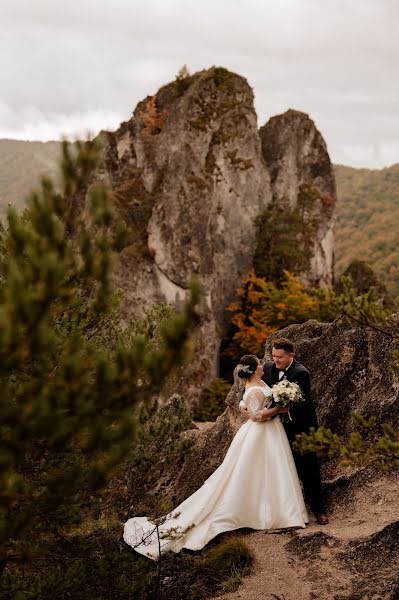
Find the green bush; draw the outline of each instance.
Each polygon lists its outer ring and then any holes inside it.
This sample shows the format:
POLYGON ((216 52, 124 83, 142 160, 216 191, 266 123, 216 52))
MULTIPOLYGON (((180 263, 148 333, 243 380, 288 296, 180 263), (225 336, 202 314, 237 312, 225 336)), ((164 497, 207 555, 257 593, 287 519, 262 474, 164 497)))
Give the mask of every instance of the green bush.
POLYGON ((204 600, 226 591, 235 591, 241 582, 242 577, 249 574, 253 559, 251 552, 244 542, 235 536, 229 539, 212 544, 198 553, 183 552, 173 556, 166 554, 163 560, 162 571, 162 580, 166 583, 162 584, 162 600, 204 600))
POLYGON ((147 600, 147 587, 150 583, 156 570, 156 563, 138 555, 120 539, 122 524, 116 532, 97 532, 88 536, 82 535, 71 536, 68 540, 60 538, 57 544, 48 549, 48 553, 32 569, 7 572, 0 581, 0 595, 3 600, 117 600, 147 600))
POLYGON ((252 556, 246 544, 239 538, 233 537, 220 544, 215 546, 205 551, 203 559, 203 568, 208 570, 216 577, 218 574, 222 581, 236 572, 246 574, 250 567, 252 560, 252 556))
POLYGON ((213 82, 214 80, 216 86, 219 87, 226 85, 232 77, 232 73, 227 70, 226 68, 220 67, 216 67, 212 70, 212 74, 213 82))
POLYGON ((226 407, 225 400, 231 388, 231 384, 222 378, 216 378, 202 393, 199 401, 193 412, 193 420, 202 422, 215 420, 220 415, 223 413, 226 407))
POLYGON ((120 241, 121 229, 105 189, 92 185, 99 150, 95 142, 78 143, 72 151, 66 143, 63 147, 62 182, 60 193, 49 179, 43 179, 41 189, 33 194, 23 216, 10 209, 7 226, 0 231, 0 571, 9 583, 22 567, 36 573, 41 587, 58 580, 57 598, 77 582, 73 569, 87 569, 87 565, 79 566, 79 555, 58 563, 64 567, 59 573, 51 566, 53 549, 60 540, 70 539, 76 527, 99 502, 105 487, 115 476, 135 440, 138 406, 146 405, 159 391, 174 367, 183 363, 189 335, 197 318, 194 299, 186 305, 185 311, 159 323, 166 311, 147 316, 145 331, 129 330, 124 340, 115 312, 115 294, 112 289, 111 274, 113 253, 120 241))
POLYGON ((181 465, 192 447, 192 440, 182 438, 181 433, 189 428, 192 422, 192 416, 185 403, 180 397, 176 395, 160 408, 155 401, 152 406, 144 405, 140 413, 137 437, 137 442, 127 458, 123 474, 125 494, 115 498, 115 502, 123 514, 141 513, 150 514, 154 517, 159 517, 166 514, 172 508, 164 494, 162 485, 165 472, 169 473, 171 464, 175 470, 181 465))

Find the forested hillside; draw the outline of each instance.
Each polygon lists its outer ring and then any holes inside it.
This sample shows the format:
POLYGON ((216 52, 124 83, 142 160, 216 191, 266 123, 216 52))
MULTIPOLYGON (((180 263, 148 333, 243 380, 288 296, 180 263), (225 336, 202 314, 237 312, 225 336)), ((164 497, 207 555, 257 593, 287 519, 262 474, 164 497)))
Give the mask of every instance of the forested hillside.
POLYGON ((23 206, 28 193, 32 188, 37 186, 39 176, 44 173, 54 176, 56 173, 57 161, 60 150, 60 142, 33 142, 2 139, 0 142, 0 213, 3 214, 9 204, 19 208, 23 206))
POLYGON ((337 210, 337 221, 335 229, 336 272, 339 276, 351 260, 358 259, 368 262, 387 286, 388 290, 396 299, 399 294, 399 163, 388 168, 380 170, 357 169, 339 165, 335 166, 338 199, 337 210))

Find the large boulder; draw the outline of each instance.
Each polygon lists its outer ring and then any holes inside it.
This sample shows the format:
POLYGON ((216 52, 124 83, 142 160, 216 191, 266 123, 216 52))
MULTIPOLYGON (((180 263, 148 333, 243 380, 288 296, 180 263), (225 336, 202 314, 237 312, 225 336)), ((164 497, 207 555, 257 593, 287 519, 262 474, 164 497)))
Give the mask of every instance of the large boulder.
MULTIPOLYGON (((335 183, 325 143, 309 117, 295 110, 273 118, 258 131, 252 91, 245 79, 219 66, 190 76, 182 72, 178 78, 138 104, 132 117, 113 132, 102 132, 100 136, 104 145, 103 160, 94 177, 109 183, 116 207, 130 230, 128 245, 119 253, 114 282, 124 291, 124 317, 143 316, 143 311, 154 303, 167 302, 178 306, 185 298, 189 279, 195 274, 202 282, 205 290, 202 325, 197 340, 196 359, 175 385, 175 390, 184 391, 191 405, 197 400, 201 390, 218 375, 219 343, 227 331, 230 314, 226 309, 235 298, 235 291, 251 266, 259 239, 273 235, 273 231, 259 232, 255 219, 276 201, 286 197, 293 207, 300 204, 304 227, 301 239, 306 241, 306 261, 311 260, 310 268, 300 273, 303 280, 312 284, 331 283, 333 275, 332 225, 335 197, 335 183)), ((4 141, 3 148, 7 160, 11 150, 20 162, 23 154, 31 154, 38 144, 4 141)), ((46 161, 53 166, 59 143, 46 144, 46 161)), ((80 226, 86 227, 87 212, 83 197, 73 201, 83 205, 80 226)), ((36 177, 44 167, 35 161, 30 165, 36 177)), ((20 182, 23 190, 32 183, 23 176, 20 182)), ((14 179, 14 170, 8 179, 14 179)))
MULTIPOLYGON (((349 326, 341 316, 332 323, 326 325, 312 320, 300 325, 292 325, 278 332, 279 336, 287 337, 295 343, 298 358, 310 372, 312 384, 312 395, 320 423, 347 437, 355 426, 351 417, 352 410, 367 418, 372 415, 376 416, 379 423, 388 422, 396 428, 399 424, 399 374, 391 366, 395 344, 394 339, 375 330, 349 326)), ((269 338, 266 350, 266 356, 270 356, 271 347, 276 334, 269 338)), ((395 330, 391 327, 387 332, 395 335, 395 330)))

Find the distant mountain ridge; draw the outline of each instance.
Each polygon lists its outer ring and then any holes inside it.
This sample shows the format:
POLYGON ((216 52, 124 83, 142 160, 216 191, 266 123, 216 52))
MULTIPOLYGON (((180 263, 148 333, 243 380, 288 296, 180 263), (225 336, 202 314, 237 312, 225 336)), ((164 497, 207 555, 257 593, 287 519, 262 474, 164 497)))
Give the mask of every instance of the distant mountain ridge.
MULTIPOLYGON (((339 165, 334 165, 338 199, 335 232, 335 261, 337 277, 343 272, 352 259, 366 260, 386 285, 390 293, 398 299, 399 292, 399 163, 380 170, 362 169, 339 165)), ((23 208, 27 196, 30 190, 37 185, 40 174, 47 173, 55 177, 61 142, 37 142, 2 139, 0 143, 0 213, 4 214, 9 203, 19 209, 23 208)))
POLYGON ((360 169, 338 165, 334 166, 336 180, 338 200, 337 209, 337 219, 335 230, 336 272, 338 276, 344 271, 350 261, 356 259, 366 261, 373 269, 379 278, 385 283, 390 294, 397 299, 399 295, 399 163, 380 170, 360 169))

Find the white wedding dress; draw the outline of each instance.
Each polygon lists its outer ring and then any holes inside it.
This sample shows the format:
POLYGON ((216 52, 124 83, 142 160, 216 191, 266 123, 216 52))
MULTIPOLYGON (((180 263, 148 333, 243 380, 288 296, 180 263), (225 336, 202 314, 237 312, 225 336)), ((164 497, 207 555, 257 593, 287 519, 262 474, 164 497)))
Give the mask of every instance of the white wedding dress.
MULTIPOLYGON (((213 537, 223 532, 244 528, 260 530, 294 527, 305 527, 308 518, 291 450, 282 424, 278 416, 267 422, 248 421, 240 427, 232 442, 222 463, 197 491, 172 511, 164 523, 159 526, 159 536, 155 530, 155 525, 145 517, 133 517, 126 522, 124 529, 124 540, 138 552, 156 561, 159 557, 159 545, 162 553, 169 551, 179 552, 183 548, 200 551, 213 537)), ((265 387, 253 386, 246 390, 243 399, 254 419, 258 418, 271 390, 265 383, 265 387)))

